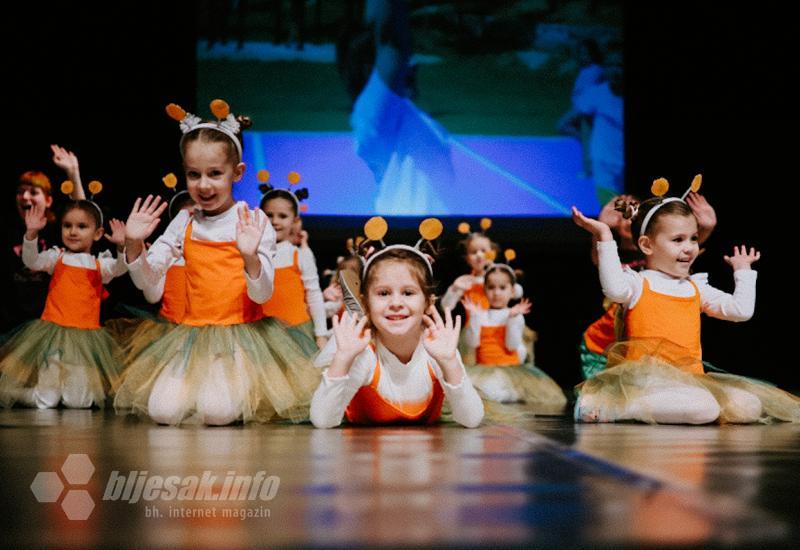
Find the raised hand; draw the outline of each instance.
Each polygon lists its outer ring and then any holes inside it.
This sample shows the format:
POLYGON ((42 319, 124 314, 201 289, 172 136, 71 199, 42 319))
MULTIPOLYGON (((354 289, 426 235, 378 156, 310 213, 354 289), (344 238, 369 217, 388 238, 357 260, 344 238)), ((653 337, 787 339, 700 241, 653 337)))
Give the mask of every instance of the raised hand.
POLYGON ((423 345, 430 355, 440 364, 452 361, 456 355, 461 326, 461 319, 458 315, 454 323, 451 311, 448 309, 445 310, 445 319, 443 319, 436 308, 432 304, 428 309, 427 314, 423 316, 423 320, 426 326, 423 337, 423 345))
POLYGON ((459 290, 463 293, 470 289, 474 283, 474 277, 471 275, 461 275, 454 281, 453 285, 459 290))
POLYGON ((480 306, 469 298, 466 297, 461 300, 461 303, 467 313, 474 314, 482 309, 480 306))
POLYGON ((25 211, 25 218, 26 230, 25 236, 28 241, 35 239, 38 235, 38 232, 45 228, 47 223, 46 212, 43 206, 34 204, 31 208, 25 211))
POLYGON ((341 321, 335 314, 333 317, 333 333, 336 340, 337 349, 336 354, 351 361, 365 349, 369 345, 371 338, 371 329, 365 328, 368 318, 367 316, 358 317, 346 311, 342 316, 341 321))
POLYGON ((742 245, 741 247, 734 247, 734 251, 732 256, 724 256, 724 260, 732 267, 734 271, 743 269, 746 270, 751 270, 751 265, 760 259, 761 255, 753 246, 748 253, 746 245, 742 245))
POLYGON ((126 241, 142 241, 151 235, 158 225, 161 215, 168 205, 167 203, 162 201, 160 196, 153 197, 152 195, 148 195, 143 203, 141 198, 137 198, 133 208, 125 224, 126 241))
POLYGON ((715 210, 707 201, 704 196, 694 192, 690 192, 686 199, 687 204, 689 205, 698 223, 699 240, 702 242, 706 240, 717 224, 717 218, 715 210))
POLYGON ((63 170, 71 177, 79 171, 79 164, 77 156, 72 152, 58 145, 53 144, 51 147, 51 151, 53 152, 53 156, 52 160, 57 166, 63 170))
POLYGON ((609 226, 609 228, 614 229, 618 228, 624 220, 623 214, 615 209, 615 205, 617 200, 621 199, 627 202, 633 200, 633 197, 629 195, 620 195, 622 196, 612 198, 609 202, 604 205, 598 216, 598 220, 609 226))
POLYGON ((584 216, 574 205, 572 208, 572 217, 575 224, 589 232, 596 238, 601 241, 608 241, 613 240, 613 236, 609 227, 606 223, 584 216))
POLYGON ((109 224, 111 231, 105 234, 105 238, 116 246, 120 250, 125 246, 126 236, 126 228, 125 223, 117 219, 110 219, 109 224))
POLYGON ((264 231, 266 226, 266 216, 258 216, 250 211, 246 205, 242 204, 237 211, 238 215, 238 220, 236 230, 236 243, 239 250, 243 257, 252 257, 256 255, 264 231))
POLYGON ((339 302, 343 300, 343 295, 341 287, 336 281, 332 281, 330 285, 323 290, 323 297, 326 301, 333 302, 339 302))
POLYGON ((528 298, 522 298, 519 303, 510 308, 509 312, 509 316, 512 317, 522 314, 523 315, 527 314, 531 311, 532 305, 528 298))

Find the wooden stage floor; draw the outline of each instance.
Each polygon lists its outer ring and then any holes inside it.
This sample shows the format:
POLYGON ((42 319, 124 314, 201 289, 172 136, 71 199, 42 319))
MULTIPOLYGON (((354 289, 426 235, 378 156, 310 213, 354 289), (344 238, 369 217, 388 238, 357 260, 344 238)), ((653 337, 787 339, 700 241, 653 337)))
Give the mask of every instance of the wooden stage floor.
POLYGON ((469 430, 448 423, 426 428, 405 427, 317 430, 309 425, 254 425, 214 428, 164 427, 105 411, 0 409, 0 475, 2 480, 0 530, 4 547, 234 547, 267 546, 289 547, 508 547, 730 546, 790 546, 800 538, 800 425, 708 426, 574 425, 570 417, 520 415, 512 423, 469 430))

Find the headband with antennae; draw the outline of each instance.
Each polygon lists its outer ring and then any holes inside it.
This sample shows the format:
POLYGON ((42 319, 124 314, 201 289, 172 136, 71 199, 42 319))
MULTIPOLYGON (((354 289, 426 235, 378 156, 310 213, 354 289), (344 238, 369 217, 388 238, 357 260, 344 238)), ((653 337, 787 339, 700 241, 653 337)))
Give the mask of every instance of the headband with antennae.
POLYGON ((300 182, 301 176, 298 172, 294 171, 289 172, 287 176, 290 187, 285 189, 277 188, 268 183, 271 175, 267 169, 262 169, 257 172, 257 178, 260 183, 259 189, 263 194, 259 204, 263 205, 272 195, 282 196, 278 193, 282 191, 289 194, 294 203, 298 213, 303 212, 305 213, 308 209, 306 204, 301 205, 300 201, 307 199, 309 196, 309 192, 307 188, 301 188, 296 191, 291 190, 291 186, 296 185, 300 182))
POLYGON ((243 157, 242 145, 239 140, 238 136, 241 130, 241 124, 230 111, 229 105, 223 100, 219 99, 215 99, 210 104, 210 109, 217 118, 217 122, 204 122, 197 116, 186 111, 177 104, 171 103, 166 107, 167 114, 174 120, 180 123, 180 128, 183 134, 181 141, 181 147, 187 134, 191 131, 204 128, 214 130, 222 133, 232 140, 237 151, 239 162, 243 157))
MULTIPOLYGON (((99 194, 103 189, 103 185, 100 181, 94 180, 89 183, 88 188, 91 197, 83 200, 91 205, 98 211, 101 228, 104 224, 104 217, 101 209, 97 203, 93 200, 95 195, 99 194)), ((66 180, 61 185, 60 189, 62 193, 69 196, 74 190, 74 183, 70 180, 66 180)))
POLYGON ((433 218, 428 218, 422 221, 419 226, 419 232, 421 237, 413 247, 405 244, 397 244, 386 246, 383 240, 383 238, 388 230, 388 224, 384 218, 377 216, 367 221, 364 227, 364 231, 367 238, 362 245, 367 242, 374 242, 379 243, 385 247, 370 255, 364 264, 363 271, 363 275, 366 275, 369 267, 376 258, 391 250, 406 250, 415 254, 423 260, 431 275, 433 275, 433 268, 430 258, 419 249, 420 245, 425 241, 432 241, 439 237, 443 231, 443 226, 440 220, 433 218))
MULTIPOLYGON (((693 179, 689 187, 681 197, 672 197, 664 198, 647 212, 643 220, 639 234, 645 235, 649 223, 656 211, 663 206, 671 202, 682 202, 685 204, 685 198, 691 192, 697 192, 700 188, 702 184, 702 174, 697 174, 693 179)), ((658 178, 652 183, 651 190, 652 194, 657 197, 663 197, 669 189, 669 181, 665 178, 658 178)))

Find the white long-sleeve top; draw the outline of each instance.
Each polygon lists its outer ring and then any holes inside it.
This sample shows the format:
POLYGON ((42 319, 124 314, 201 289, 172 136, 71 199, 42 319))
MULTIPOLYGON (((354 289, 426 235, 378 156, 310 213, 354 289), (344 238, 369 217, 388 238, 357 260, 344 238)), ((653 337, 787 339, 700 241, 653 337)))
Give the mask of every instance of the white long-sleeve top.
POLYGON ((316 336, 324 336, 328 333, 327 324, 327 318, 315 258, 310 248, 306 247, 297 247, 286 239, 276 244, 275 269, 292 266, 294 259, 294 251, 298 250, 298 262, 301 273, 301 277, 305 291, 306 304, 314 325, 314 332, 316 336))
MULTIPOLYGON (((187 210, 180 211, 172 221, 164 232, 149 249, 128 265, 129 270, 134 283, 138 288, 156 287, 176 260, 184 258, 183 251, 185 234, 188 223, 193 219, 192 240, 211 242, 236 242, 236 228, 238 220, 238 208, 246 202, 238 202, 223 213, 213 216, 207 216, 200 209, 195 209, 192 216, 187 210)), ((265 303, 272 296, 274 277, 275 232, 262 210, 250 210, 250 214, 267 223, 257 251, 261 264, 261 272, 258 277, 252 278, 244 271, 248 297, 255 303, 265 303)))
POLYGON ((634 308, 642 294, 644 278, 648 281, 650 288, 657 293, 679 297, 690 297, 695 294, 694 283, 699 291, 702 311, 711 317, 732 321, 746 321, 752 317, 755 305, 755 290, 757 275, 755 270, 741 269, 734 272, 735 290, 731 295, 708 284, 708 274, 704 273, 694 274, 687 278, 677 278, 658 271, 646 269, 638 273, 629 268, 622 268, 615 241, 601 241, 597 243, 598 255, 598 264, 601 286, 606 297, 613 302, 621 304, 629 309, 634 308))
POLYGON ((517 351, 520 363, 524 363, 527 353, 523 340, 523 333, 525 324, 523 315, 509 316, 510 308, 479 310, 470 314, 470 321, 465 330, 464 336, 466 345, 471 348, 479 348, 480 342, 481 327, 489 327, 506 326, 504 345, 508 351, 517 351))
MULTIPOLYGON (((452 385, 446 382, 441 369, 437 362, 429 355, 420 341, 409 363, 403 363, 379 342, 376 346, 377 355, 370 345, 356 357, 347 375, 340 377, 329 377, 326 369, 323 373, 322 380, 312 399, 309 417, 316 428, 328 428, 340 425, 347 406, 361 387, 370 385, 379 359, 381 366, 378 391, 386 400, 397 403, 420 401, 431 394, 433 384, 428 368, 429 364, 442 387, 446 398, 451 406, 454 420, 465 427, 475 427, 480 424, 484 413, 483 404, 466 373, 459 357, 462 379, 458 385, 452 385)), ((315 360, 315 366, 322 367, 329 365, 336 349, 335 338, 331 338, 315 360)))
MULTIPOLYGON (((448 288, 441 300, 441 304, 444 309, 452 310, 459 304, 463 296, 464 292, 454 284, 451 284, 448 288)), ((473 284, 484 284, 484 276, 473 276, 473 284)))
POLYGON ((22 260, 25 266, 33 271, 43 271, 52 275, 57 262, 60 256, 65 265, 93 270, 97 269, 97 262, 99 262, 102 283, 107 284, 116 277, 123 275, 127 270, 123 254, 119 254, 117 258, 113 257, 110 251, 101 252, 97 257, 89 253, 75 253, 55 247, 39 252, 38 247, 38 238, 30 241, 23 237, 22 260))

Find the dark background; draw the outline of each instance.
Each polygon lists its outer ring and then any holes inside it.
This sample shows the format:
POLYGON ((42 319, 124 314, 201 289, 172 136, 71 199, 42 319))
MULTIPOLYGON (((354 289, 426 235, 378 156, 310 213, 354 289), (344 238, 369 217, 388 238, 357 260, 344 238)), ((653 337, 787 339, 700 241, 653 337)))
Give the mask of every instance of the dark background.
MULTIPOLYGON (((795 247, 788 243, 788 220, 798 217, 792 188, 796 155, 790 109, 794 106, 797 63, 793 56, 796 25, 787 4, 764 1, 739 10, 713 2, 664 2, 627 2, 625 16, 627 189, 644 195, 654 177, 665 176, 682 189, 698 171, 704 173, 704 193, 717 210, 720 222, 697 266, 710 272, 712 285, 729 291, 733 289, 731 270, 721 259, 734 244, 751 243, 761 250, 756 314, 750 322, 739 324, 703 319, 704 358, 729 371, 766 378, 788 388, 800 388, 800 379, 791 360, 796 293, 788 264, 795 247)), ((12 207, 16 178, 24 170, 43 169, 58 186, 61 176, 51 163, 49 145, 56 142, 78 153, 85 182, 101 179, 106 190, 97 198, 112 215, 125 218, 136 195, 162 191, 160 178, 169 171, 179 172, 178 131, 162 110, 171 101, 195 110, 194 6, 193 2, 143 2, 27 2, 16 5, 6 18, 1 41, 5 68, 6 119, 4 134, 2 215, 6 221, 17 215, 12 207)), ((589 238, 566 220, 496 220, 490 236, 518 252, 518 265, 526 271, 525 287, 535 306, 528 323, 539 333, 536 362, 567 389, 579 380, 577 345, 584 327, 601 313, 601 295, 597 275, 589 259, 589 238)), ((335 220, 306 219, 320 269, 331 266, 352 230, 335 220)), ((437 274, 445 285, 466 268, 456 259, 453 237, 449 238, 437 274)), ((125 279, 111 287, 116 300, 132 301, 136 298, 125 279)), ((393 243, 412 239, 413 230, 392 232, 393 243)), ((446 225, 450 236, 459 220, 449 220, 446 225)))

